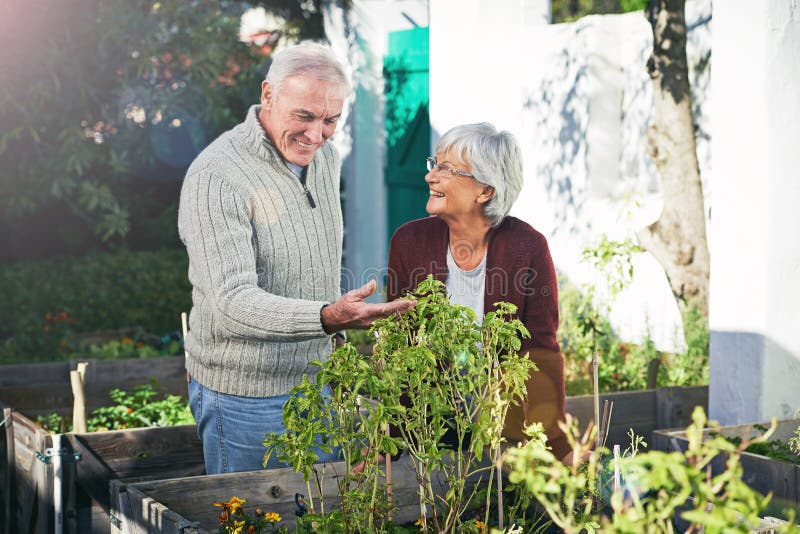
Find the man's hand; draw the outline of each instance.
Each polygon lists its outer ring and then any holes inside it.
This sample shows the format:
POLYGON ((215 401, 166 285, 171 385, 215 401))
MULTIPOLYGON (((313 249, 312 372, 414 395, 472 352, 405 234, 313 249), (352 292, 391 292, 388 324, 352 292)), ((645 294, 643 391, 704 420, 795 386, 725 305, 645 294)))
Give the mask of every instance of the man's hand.
POLYGON ((323 308, 321 312, 321 319, 324 330, 328 333, 350 328, 368 328, 377 319, 384 318, 395 313, 404 313, 414 306, 417 302, 406 300, 397 300, 390 303, 378 304, 368 303, 363 300, 373 293, 376 287, 376 282, 372 280, 363 286, 347 293, 334 303, 323 308))

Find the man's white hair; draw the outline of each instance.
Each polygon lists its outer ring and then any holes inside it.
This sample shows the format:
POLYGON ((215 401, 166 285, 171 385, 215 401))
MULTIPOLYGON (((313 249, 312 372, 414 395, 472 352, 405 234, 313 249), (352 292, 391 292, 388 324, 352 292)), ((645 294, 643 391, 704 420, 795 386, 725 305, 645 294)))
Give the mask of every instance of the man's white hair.
POLYGON ((278 96, 282 83, 288 78, 301 75, 308 76, 320 82, 340 85, 343 92, 343 96, 347 96, 352 89, 344 67, 336 58, 330 48, 321 44, 309 41, 304 41, 296 45, 280 50, 274 57, 267 73, 265 80, 271 84, 274 95, 278 96))

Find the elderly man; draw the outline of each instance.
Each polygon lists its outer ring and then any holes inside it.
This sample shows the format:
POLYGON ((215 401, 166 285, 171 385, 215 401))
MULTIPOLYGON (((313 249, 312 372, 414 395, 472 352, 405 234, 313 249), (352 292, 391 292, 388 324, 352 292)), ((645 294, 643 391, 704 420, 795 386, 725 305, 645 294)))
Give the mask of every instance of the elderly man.
POLYGON ((326 46, 303 42, 277 54, 262 85, 261 104, 250 108, 244 121, 212 142, 190 166, 182 188, 179 213, 179 233, 188 251, 193 303, 186 342, 190 405, 203 443, 206 468, 209 474, 259 469, 265 451, 262 442, 268 431, 282 432, 282 407, 291 389, 300 382, 303 374, 314 374, 309 361, 326 357, 330 351, 331 335, 345 328, 364 328, 376 319, 407 310, 411 303, 371 304, 363 300, 376 289, 373 281, 340 297, 340 273, 343 227, 339 195, 340 161, 337 151, 328 141, 335 131, 349 87, 345 72, 326 46))

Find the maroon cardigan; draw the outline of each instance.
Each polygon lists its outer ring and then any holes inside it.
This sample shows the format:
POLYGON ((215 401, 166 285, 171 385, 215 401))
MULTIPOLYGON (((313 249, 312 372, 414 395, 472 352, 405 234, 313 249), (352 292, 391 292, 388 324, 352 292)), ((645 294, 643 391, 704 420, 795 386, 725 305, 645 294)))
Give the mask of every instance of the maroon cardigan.
MULTIPOLYGON (((569 452, 568 444, 557 423, 564 420, 565 403, 564 362, 556 337, 559 320, 557 278, 545 237, 526 223, 508 215, 499 226, 490 231, 487 255, 484 312, 494 309, 494 303, 504 301, 517 305, 517 315, 531 334, 531 338, 522 340, 521 354, 528 353, 540 371, 533 372, 527 383, 527 395, 521 406, 511 406, 503 434, 511 440, 522 440, 526 438, 522 430, 525 425, 538 421, 543 422, 548 438, 548 444, 559 459, 569 452)), ((445 222, 435 216, 406 223, 396 231, 390 242, 387 281, 387 297, 390 302, 414 289, 429 273, 444 284, 447 276, 446 252, 449 240, 449 229, 445 222)))

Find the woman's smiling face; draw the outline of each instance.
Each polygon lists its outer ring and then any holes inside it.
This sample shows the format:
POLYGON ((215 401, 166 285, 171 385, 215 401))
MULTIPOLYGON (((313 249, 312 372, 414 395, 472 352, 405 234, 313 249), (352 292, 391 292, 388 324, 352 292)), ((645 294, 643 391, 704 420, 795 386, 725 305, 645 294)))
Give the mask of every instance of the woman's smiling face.
POLYGON ((425 208, 429 214, 452 220, 465 216, 483 215, 483 204, 491 197, 491 193, 487 194, 487 186, 481 183, 473 177, 469 177, 450 172, 447 169, 472 174, 471 165, 449 150, 443 153, 436 153, 436 165, 425 175, 425 179, 429 186, 430 194, 425 208))
POLYGON ((315 153, 333 134, 342 112, 344 98, 342 89, 338 84, 322 82, 307 76, 298 75, 287 78, 282 82, 276 95, 269 81, 262 82, 262 108, 259 118, 266 133, 285 161, 302 166, 307 166, 312 160, 315 153))

